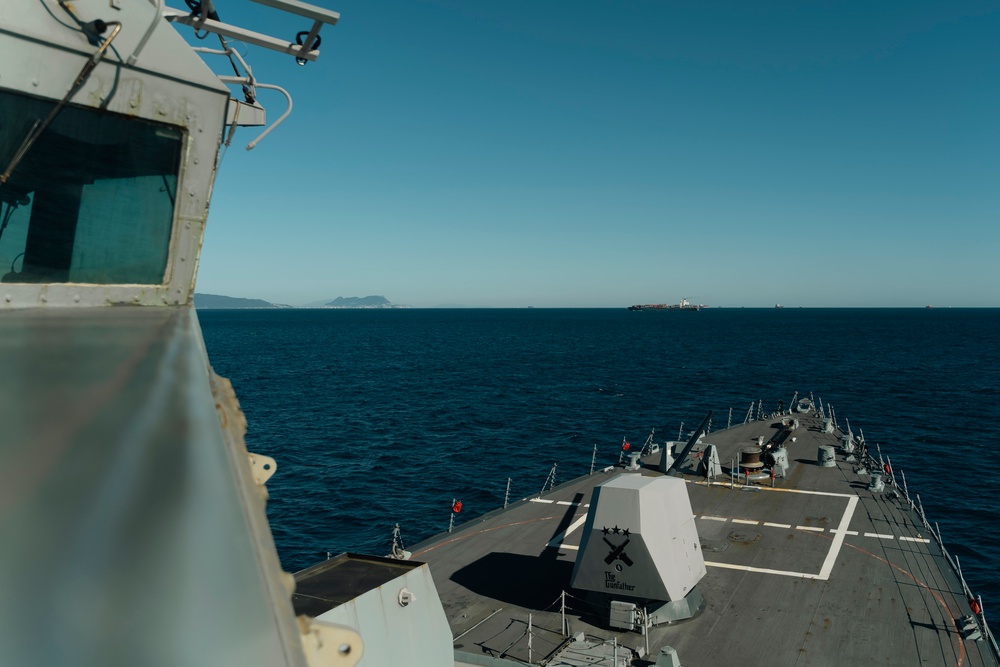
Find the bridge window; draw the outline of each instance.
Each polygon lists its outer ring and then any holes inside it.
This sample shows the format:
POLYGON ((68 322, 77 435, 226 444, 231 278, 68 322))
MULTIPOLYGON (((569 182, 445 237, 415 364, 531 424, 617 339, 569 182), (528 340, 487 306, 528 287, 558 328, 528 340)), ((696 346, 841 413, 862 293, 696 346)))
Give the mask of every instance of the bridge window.
MULTIPOLYGON (((112 113, 66 105, 37 138, 0 189, 0 276, 4 282, 30 283, 162 284, 166 270, 183 138, 180 128, 112 113)), ((0 174, 6 169, 36 123, 48 115, 55 103, 0 89, 0 174)))

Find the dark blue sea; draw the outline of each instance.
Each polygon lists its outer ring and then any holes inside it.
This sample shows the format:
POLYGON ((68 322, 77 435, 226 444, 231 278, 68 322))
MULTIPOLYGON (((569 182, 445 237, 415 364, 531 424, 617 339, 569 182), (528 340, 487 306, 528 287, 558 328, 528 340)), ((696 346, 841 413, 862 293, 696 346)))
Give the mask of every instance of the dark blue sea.
POLYGON ((998 485, 1000 481, 1000 309, 710 309, 697 312, 634 312, 604 309, 396 310, 210 310, 198 312, 211 361, 218 373, 231 379, 248 420, 248 448, 278 459, 278 472, 269 482, 268 516, 283 566, 293 572, 346 549, 385 555, 390 547, 392 526, 398 522, 407 546, 447 529, 452 499, 463 500, 460 522, 502 506, 509 477, 512 500, 540 491, 554 463, 558 482, 589 472, 595 443, 598 466, 617 461, 623 436, 636 445, 655 428, 657 441, 676 439, 682 422, 689 431, 712 409, 714 430, 743 420, 750 404, 761 399, 769 412, 798 392, 833 406, 842 428, 847 420, 905 472, 911 494, 919 493, 929 520, 935 521, 987 611, 1000 609, 1000 563, 998 485))

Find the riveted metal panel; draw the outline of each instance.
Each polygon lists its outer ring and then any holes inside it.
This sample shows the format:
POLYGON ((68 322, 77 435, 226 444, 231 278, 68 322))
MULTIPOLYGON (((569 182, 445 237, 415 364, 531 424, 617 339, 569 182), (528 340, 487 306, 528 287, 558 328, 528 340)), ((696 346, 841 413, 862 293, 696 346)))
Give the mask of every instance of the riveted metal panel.
MULTIPOLYGON (((229 93, 174 29, 156 14, 152 4, 134 0, 123 2, 121 11, 109 9, 107 3, 91 1, 73 3, 80 20, 111 17, 122 21, 123 29, 113 43, 118 53, 108 52, 68 103, 168 124, 183 132, 184 139, 167 267, 159 285, 105 285, 78 283, 34 284, 0 283, 0 309, 46 307, 120 305, 173 305, 191 303, 218 152, 221 143, 229 93), (157 25, 134 68, 123 63, 155 18, 157 25)), ((66 95, 85 62, 96 50, 79 31, 63 25, 64 11, 52 0, 10 0, 14 6, 5 6, 5 24, 0 30, 0 88, 57 101, 66 95), (42 1, 50 12, 37 12, 37 2, 42 1)))

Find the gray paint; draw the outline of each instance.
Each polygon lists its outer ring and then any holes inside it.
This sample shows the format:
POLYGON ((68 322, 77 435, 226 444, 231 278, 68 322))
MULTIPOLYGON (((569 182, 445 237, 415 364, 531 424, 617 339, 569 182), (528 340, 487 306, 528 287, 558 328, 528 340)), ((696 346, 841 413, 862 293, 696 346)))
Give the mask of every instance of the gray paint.
POLYGON ((618 597, 646 600, 670 601, 684 598, 706 572, 685 482, 676 477, 648 477, 636 474, 622 474, 597 486, 594 490, 571 583, 573 588, 603 593, 618 597))
MULTIPOLYGON (((70 102, 85 107, 98 108, 105 103, 107 111, 173 125, 184 131, 184 146, 167 269, 159 285, 109 285, 66 283, 0 285, 0 309, 35 307, 77 307, 116 304, 169 305, 190 304, 229 95, 228 90, 176 32, 162 20, 152 33, 136 67, 118 67, 112 55, 106 55, 70 102)), ((96 50, 79 31, 67 28, 54 18, 64 11, 54 2, 44 0, 52 13, 40 10, 39 0, 9 0, 5 3, 4 32, 0 45, 0 80, 5 88, 53 100, 61 100, 85 62, 96 50)), ((120 20, 124 26, 112 45, 124 56, 133 51, 148 29, 156 11, 152 3, 136 0, 120 2, 121 10, 110 10, 106 1, 74 2, 77 15, 85 22, 96 18, 120 20)))
POLYGON ((818 447, 817 452, 817 462, 820 467, 836 467, 835 447, 829 445, 823 445, 818 447))
POLYGON ((785 478, 789 467, 788 458, 788 453, 787 449, 783 447, 780 447, 771 454, 774 460, 773 467, 776 477, 785 478))
POLYGON ((391 580, 369 590, 318 616, 318 620, 339 624, 357 630, 365 647, 358 666, 406 665, 410 667, 438 667, 451 664, 454 658, 450 630, 430 572, 425 563, 391 580), (400 603, 400 594, 405 590, 411 594, 411 600, 405 606, 400 603))
MULTIPOLYGON (((289 599, 291 577, 282 573, 264 512, 267 493, 253 473, 244 441, 245 422, 229 383, 211 372, 191 299, 230 92, 159 14, 161 3, 136 0, 75 0, 71 7, 79 21, 121 22, 111 47, 101 55, 55 0, 4 0, 0 32, 0 86, 9 91, 110 118, 150 120, 182 141, 165 271, 154 271, 149 284, 0 283, 0 309, 9 310, 0 320, 0 421, 5 425, 0 450, 8 464, 0 472, 0 606, 0 664, 163 665, 306 665, 306 648, 289 599), (96 66, 75 92, 72 84, 93 57, 96 66), (110 305, 163 307, 89 308, 110 305)), ((94 148, 94 161, 117 165, 100 144, 94 148)), ((121 214, 138 227, 148 223, 148 214, 121 214)), ((66 135, 46 134, 55 154, 66 135)), ((119 213, 126 210, 109 197, 106 205, 119 213)), ((86 136, 88 143, 106 142, 106 136, 86 136)))
POLYGON ((209 665, 241 667, 304 664, 287 589, 278 584, 279 566, 258 489, 252 480, 245 447, 221 429, 200 329, 193 308, 32 309, 0 316, 0 420, 4 425, 0 454, 9 464, 0 470, 0 616, 0 665, 209 665))
POLYGON ((665 473, 674 462, 674 454, 676 446, 682 446, 686 443, 682 441, 668 441, 664 443, 660 453, 658 464, 658 470, 665 473))
POLYGON ((722 470, 718 454, 718 448, 713 444, 710 443, 705 445, 699 466, 699 473, 710 479, 713 479, 721 474, 722 470))
MULTIPOLYGON (((788 478, 745 489, 722 482, 708 486, 702 478, 686 475, 688 493, 702 542, 729 547, 704 553, 713 564, 696 588, 705 598, 705 610, 686 621, 648 629, 649 661, 666 645, 676 648, 684 665, 802 666, 827 667, 872 663, 900 667, 922 664, 997 667, 988 641, 963 643, 955 621, 969 611, 962 585, 921 516, 904 502, 890 502, 863 489, 868 478, 838 456, 836 471, 813 464, 818 445, 839 445, 840 433, 822 434, 820 415, 804 416, 797 442, 787 441, 788 478), (851 504, 855 503, 840 550, 833 551, 838 530, 851 504), (923 585, 900 573, 901 569, 913 574, 923 585)), ((526 621, 531 613, 535 630, 534 661, 544 660, 542 645, 551 648, 560 641, 562 622, 558 599, 570 579, 586 525, 587 504, 596 485, 610 477, 599 472, 563 483, 538 501, 522 501, 411 548, 418 559, 429 561, 453 633, 466 652, 505 654, 507 660, 527 660, 526 621), (581 518, 581 526, 559 540, 553 539, 581 518)), ((583 631, 590 640, 618 641, 620 652, 643 649, 647 636, 607 628, 607 612, 595 609, 598 595, 569 590, 565 617, 570 636, 583 631)), ((730 461, 746 444, 774 435, 773 420, 767 419, 711 433, 721 461, 730 461)), ((642 475, 657 475, 650 468, 660 454, 646 458, 642 475)))

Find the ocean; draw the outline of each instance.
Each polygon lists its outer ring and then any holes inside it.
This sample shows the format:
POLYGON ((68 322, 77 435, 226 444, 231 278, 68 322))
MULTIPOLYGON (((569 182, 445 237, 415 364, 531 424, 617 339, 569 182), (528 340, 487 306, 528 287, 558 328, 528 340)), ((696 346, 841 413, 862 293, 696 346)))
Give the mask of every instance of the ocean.
POLYGON ((284 568, 295 572, 341 551, 388 554, 393 526, 398 523, 405 546, 447 530, 453 500, 463 501, 458 524, 503 505, 509 481, 511 501, 540 491, 554 465, 557 484, 588 472, 594 459, 598 468, 618 460, 623 438, 639 446, 653 430, 656 442, 676 439, 714 410, 713 430, 743 422, 751 404, 761 400, 766 411, 789 405, 796 392, 833 407, 839 423, 879 445, 923 504, 989 614, 993 602, 1000 608, 999 506, 993 493, 1000 477, 1000 309, 708 309, 696 312, 632 312, 622 309, 201 310, 198 314, 213 368, 232 381, 248 421, 247 448, 276 458, 279 470, 269 482, 268 518, 284 568))

